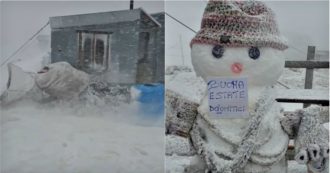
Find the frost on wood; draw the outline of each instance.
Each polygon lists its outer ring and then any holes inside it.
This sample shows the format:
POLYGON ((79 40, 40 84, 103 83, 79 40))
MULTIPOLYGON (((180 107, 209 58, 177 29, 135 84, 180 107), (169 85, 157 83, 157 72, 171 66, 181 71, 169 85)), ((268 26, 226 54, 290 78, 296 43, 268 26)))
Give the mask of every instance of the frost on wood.
POLYGON ((166 155, 172 155, 174 154, 184 156, 191 156, 195 154, 195 150, 194 149, 190 143, 188 138, 182 137, 175 135, 166 135, 165 140, 165 149, 166 155))
POLYGON ((297 115, 301 118, 297 135, 296 140, 295 150, 297 154, 296 154, 295 158, 298 163, 306 164, 307 163, 310 170, 316 173, 320 172, 324 173, 328 172, 329 167, 328 163, 329 151, 329 134, 328 130, 321 125, 320 114, 321 110, 317 107, 310 107, 305 109, 297 111, 297 115))
POLYGON ((186 99, 182 96, 181 95, 167 89, 166 94, 166 121, 165 126, 166 124, 166 132, 170 134, 176 134, 182 136, 187 136, 197 115, 197 110, 198 104, 193 102, 186 99))
POLYGON ((171 75, 166 75, 166 98, 165 102, 166 114, 166 132, 172 134, 177 134, 183 136, 187 136, 189 131, 190 130, 195 119, 197 114, 197 107, 199 106, 199 102, 203 95, 204 91, 205 83, 200 78, 196 78, 195 73, 193 73, 189 67, 183 67, 174 66, 167 69, 167 73, 171 75))
POLYGON ((313 115, 313 118, 316 118, 319 122, 321 124, 328 122, 329 122, 329 107, 321 106, 313 106, 305 109, 301 109, 294 112, 285 112, 283 116, 281 118, 281 123, 282 127, 291 138, 293 138, 297 137, 300 125, 301 120, 304 115, 313 115), (306 112, 309 112, 309 114, 306 114, 306 112))

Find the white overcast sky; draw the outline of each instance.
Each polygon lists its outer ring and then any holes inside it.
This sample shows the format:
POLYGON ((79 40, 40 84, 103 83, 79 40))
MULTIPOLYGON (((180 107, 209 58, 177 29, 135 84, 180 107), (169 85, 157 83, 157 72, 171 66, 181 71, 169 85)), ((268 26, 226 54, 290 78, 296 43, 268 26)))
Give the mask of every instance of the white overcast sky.
MULTIPOLYGON (((129 0, 123 0, 119 1, 0 1, 1 7, 1 45, 1 61, 13 52, 24 42, 28 39, 46 23, 51 16, 58 16, 78 14, 111 11, 122 10, 129 9, 129 0)), ((139 8, 141 7, 149 13, 164 12, 164 2, 159 0, 157 1, 149 1, 135 0, 134 8, 139 8)), ((49 34, 49 27, 47 31, 42 33, 49 34)))
MULTIPOLYGON (((266 4, 275 12, 280 31, 288 40, 290 48, 286 52, 287 59, 306 59, 308 45, 315 45, 317 50, 329 50, 329 1, 266 1, 266 4)), ((189 41, 196 35, 170 18, 166 17, 166 61, 166 65, 186 65, 191 66, 190 52, 189 41)), ((203 12, 207 2, 205 1, 192 1, 188 2, 184 1, 166 1, 165 6, 166 12, 172 15, 192 28, 196 31, 199 29, 203 12)))
MULTIPOLYGON (((129 0, 123 0, 121 1, 67 1, 33 1, 35 2, 21 1, 11 2, 5 1, 1 1, 1 36, 1 54, 1 61, 13 52, 25 41, 29 38, 43 25, 47 22, 50 16, 56 16, 77 14, 108 11, 128 9, 129 5, 129 0)), ((266 1, 267 5, 275 11, 280 29, 282 33, 289 41, 290 47, 288 56, 293 59, 306 57, 307 45, 316 45, 318 50, 329 50, 329 1, 266 1)), ((165 6, 163 1, 147 1, 135 0, 135 8, 142 7, 149 13, 159 12, 164 10, 189 26, 195 30, 199 29, 203 12, 206 4, 206 0, 194 1, 165 1, 165 6)), ((190 65, 190 53, 189 42, 195 34, 168 17, 166 17, 166 61, 167 65, 178 64, 190 65)), ((49 34, 49 28, 42 33, 49 34)))

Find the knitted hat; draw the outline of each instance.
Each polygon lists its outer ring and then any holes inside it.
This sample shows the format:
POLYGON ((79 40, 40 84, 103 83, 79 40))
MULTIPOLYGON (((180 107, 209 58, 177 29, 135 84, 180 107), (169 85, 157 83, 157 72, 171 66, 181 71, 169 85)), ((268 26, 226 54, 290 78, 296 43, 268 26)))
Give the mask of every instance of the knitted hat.
POLYGON ((265 5, 264 3, 256 1, 240 1, 218 0, 210 0, 207 5, 204 12, 200 30, 190 43, 191 47, 195 43, 221 45, 229 47, 255 46, 256 47, 270 47, 281 50, 288 48, 283 37, 281 37, 272 10, 265 5))

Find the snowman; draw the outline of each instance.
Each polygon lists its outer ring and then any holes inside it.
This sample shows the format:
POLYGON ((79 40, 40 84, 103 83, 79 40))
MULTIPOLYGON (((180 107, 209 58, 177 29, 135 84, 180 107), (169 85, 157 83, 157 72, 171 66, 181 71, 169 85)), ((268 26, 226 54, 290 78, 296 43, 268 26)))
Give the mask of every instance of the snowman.
POLYGON ((208 172, 231 173, 287 173, 287 162, 285 157, 290 137, 295 138, 295 159, 302 164, 306 164, 312 172, 328 172, 328 157, 329 153, 328 140, 328 131, 321 125, 318 114, 319 109, 309 108, 284 116, 283 111, 275 99, 276 92, 271 87, 279 78, 284 68, 284 60, 283 52, 287 47, 277 28, 273 12, 263 2, 249 1, 208 1, 202 20, 201 29, 191 41, 191 53, 192 63, 196 74, 204 79, 207 84, 209 77, 247 78, 248 87, 247 116, 238 118, 225 118, 210 116, 209 97, 207 91, 198 108, 198 114, 189 133, 192 144, 201 160, 205 165, 204 171, 208 172))

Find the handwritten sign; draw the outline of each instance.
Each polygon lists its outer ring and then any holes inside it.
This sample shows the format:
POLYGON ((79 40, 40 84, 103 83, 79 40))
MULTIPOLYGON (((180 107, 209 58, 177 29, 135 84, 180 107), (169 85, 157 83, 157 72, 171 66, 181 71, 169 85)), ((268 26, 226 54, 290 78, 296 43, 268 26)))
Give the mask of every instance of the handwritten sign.
POLYGON ((248 116, 248 91, 247 78, 237 78, 209 77, 207 85, 208 89, 208 97, 210 117, 217 118, 242 118, 248 116))

